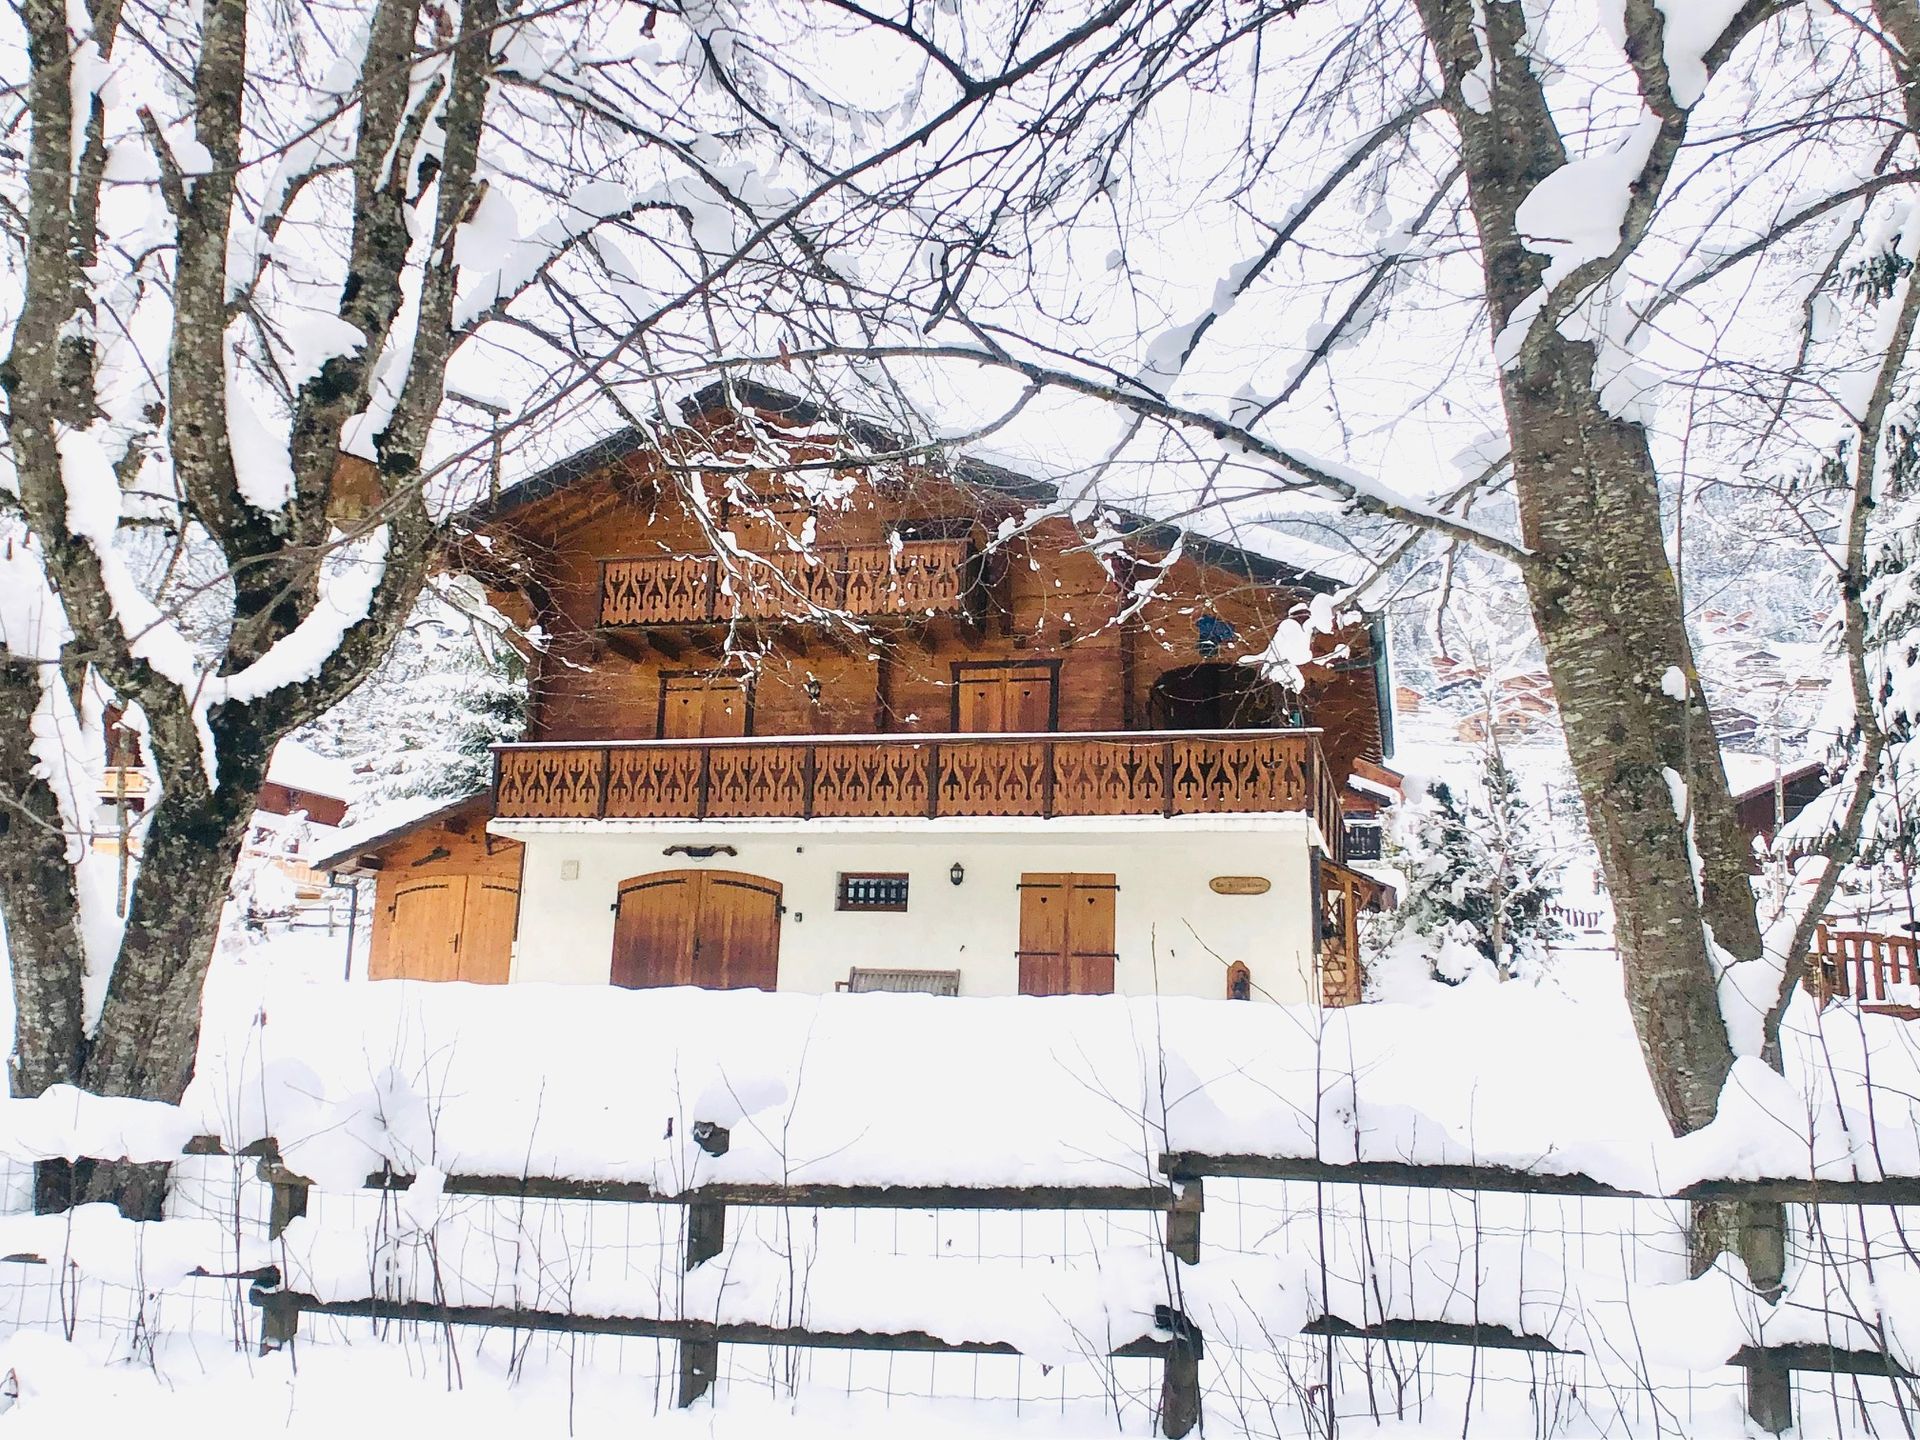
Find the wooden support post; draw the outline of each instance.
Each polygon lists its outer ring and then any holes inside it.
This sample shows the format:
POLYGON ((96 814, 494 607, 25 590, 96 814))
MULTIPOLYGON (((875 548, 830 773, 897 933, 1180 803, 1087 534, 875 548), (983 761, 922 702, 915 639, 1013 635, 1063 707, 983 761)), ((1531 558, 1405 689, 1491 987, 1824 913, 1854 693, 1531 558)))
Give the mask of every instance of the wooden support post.
POLYGON ((687 1272, 720 1254, 725 1243, 726 1206, 721 1202, 697 1201, 687 1207, 688 1230, 685 1250, 684 1267, 687 1272))
POLYGON ((678 1342, 679 1371, 678 1408, 687 1408, 709 1392, 717 1375, 719 1343, 711 1339, 683 1339, 678 1342))
POLYGON ((296 1337, 300 1312, 295 1297, 287 1293, 266 1289, 256 1283, 253 1296, 261 1314, 261 1330, 259 1352, 263 1356, 277 1351, 292 1343, 296 1337))
POLYGON ((306 1178, 293 1174, 276 1162, 263 1160, 258 1167, 260 1177, 267 1182, 271 1190, 268 1237, 271 1241, 279 1239, 292 1220, 307 1215, 310 1183, 306 1178))
POLYGON ((1766 1433, 1779 1435, 1793 1428, 1792 1370, 1762 1350, 1746 1368, 1745 1383, 1747 1413, 1753 1424, 1766 1433))
MULTIPOLYGON (((711 1338, 681 1338, 677 1343, 679 1373, 678 1406, 685 1409, 710 1391, 718 1370, 719 1342, 711 1338)), ((725 1243, 726 1207, 723 1202, 697 1201, 687 1207, 687 1229, 683 1268, 688 1271, 720 1255, 725 1243)))
POLYGON ((1179 1184, 1173 1202, 1166 1215, 1165 1245, 1168 1251, 1186 1264, 1197 1264, 1200 1257, 1201 1221, 1204 1204, 1203 1180, 1196 1176, 1179 1184))
MULTIPOLYGON (((278 1241, 293 1220, 307 1214, 310 1186, 307 1179, 288 1170, 275 1159, 263 1158, 258 1162, 257 1173, 270 1186, 269 1239, 278 1241)), ((296 1338, 299 1316, 298 1307, 284 1303, 275 1303, 278 1297, 266 1292, 261 1301, 262 1318, 260 1351, 263 1355, 287 1346, 296 1338)))
POLYGON ((1198 1336, 1178 1338, 1169 1346, 1164 1366, 1160 1422, 1160 1433, 1170 1440, 1179 1440, 1194 1430, 1200 1419, 1201 1411, 1199 1365, 1201 1351, 1198 1336))

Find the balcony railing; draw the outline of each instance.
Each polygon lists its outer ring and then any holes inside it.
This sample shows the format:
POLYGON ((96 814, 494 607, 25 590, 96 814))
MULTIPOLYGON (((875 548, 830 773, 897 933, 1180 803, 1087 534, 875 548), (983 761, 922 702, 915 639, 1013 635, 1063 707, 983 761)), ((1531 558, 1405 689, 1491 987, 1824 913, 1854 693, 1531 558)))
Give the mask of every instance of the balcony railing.
POLYGON ((713 557, 614 559, 602 561, 600 623, 604 626, 684 625, 748 619, 803 619, 826 612, 863 617, 957 614, 966 612, 973 583, 972 544, 966 539, 908 540, 896 547, 886 544, 822 548, 749 559, 724 567, 713 557))
POLYGON ((1033 817, 1165 815, 1302 812, 1315 817, 1336 852, 1345 850, 1338 791, 1313 731, 1229 731, 1168 733, 766 738, 505 746, 496 755, 496 814, 503 818, 634 818, 675 819, 1033 817))
POLYGON ((1810 959, 1808 983, 1818 999, 1849 998, 1859 1001, 1864 1009, 1920 1018, 1920 937, 1840 930, 1823 925, 1817 929, 1810 959))

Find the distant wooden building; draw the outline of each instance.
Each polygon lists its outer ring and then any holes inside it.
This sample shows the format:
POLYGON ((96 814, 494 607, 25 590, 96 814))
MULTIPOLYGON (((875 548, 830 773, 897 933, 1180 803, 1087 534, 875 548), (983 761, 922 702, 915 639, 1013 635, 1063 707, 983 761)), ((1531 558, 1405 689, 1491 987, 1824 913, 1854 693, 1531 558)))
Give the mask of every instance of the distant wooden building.
POLYGON ((1322 627, 1334 581, 1283 561, 1116 514, 1082 525, 1054 511, 1052 486, 991 465, 846 464, 847 444, 869 454, 901 454, 897 436, 830 417, 775 391, 738 387, 699 396, 672 432, 618 436, 510 489, 470 516, 471 538, 455 556, 508 614, 539 631, 527 740, 499 749, 493 791, 394 824, 337 850, 332 864, 376 879, 374 976, 976 994, 1163 993, 1351 1002, 1360 992, 1354 912, 1377 899, 1379 884, 1348 866, 1348 808, 1369 823, 1394 792, 1384 626, 1365 616, 1322 627), (1269 679, 1268 653, 1299 662, 1302 690, 1269 679))
POLYGON ((1731 752, 1725 756, 1738 824, 1750 838, 1771 844, 1779 824, 1793 819, 1826 788, 1823 763, 1816 761, 1791 762, 1780 770, 1777 787, 1771 762, 1731 752))

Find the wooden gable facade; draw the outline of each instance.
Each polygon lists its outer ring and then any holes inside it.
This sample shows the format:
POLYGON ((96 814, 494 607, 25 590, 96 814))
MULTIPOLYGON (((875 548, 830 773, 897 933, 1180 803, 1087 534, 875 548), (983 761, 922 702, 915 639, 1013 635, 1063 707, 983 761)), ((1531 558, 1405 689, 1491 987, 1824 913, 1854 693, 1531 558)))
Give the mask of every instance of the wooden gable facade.
POLYGON ((1053 499, 1048 487, 990 467, 887 464, 879 474, 820 469, 836 452, 811 410, 762 398, 747 419, 723 408, 698 414, 680 447, 691 456, 750 455, 773 435, 797 468, 783 473, 728 459, 672 465, 644 446, 522 486, 481 521, 485 544, 464 552, 506 611, 547 638, 533 662, 529 741, 562 743, 707 737, 1174 731, 1316 726, 1334 776, 1384 758, 1387 740, 1378 627, 1363 622, 1319 644, 1347 652, 1309 668, 1305 695, 1289 697, 1243 662, 1264 652, 1277 624, 1330 582, 1252 554, 1136 523, 1104 543, 1063 515, 1036 517, 1053 499))

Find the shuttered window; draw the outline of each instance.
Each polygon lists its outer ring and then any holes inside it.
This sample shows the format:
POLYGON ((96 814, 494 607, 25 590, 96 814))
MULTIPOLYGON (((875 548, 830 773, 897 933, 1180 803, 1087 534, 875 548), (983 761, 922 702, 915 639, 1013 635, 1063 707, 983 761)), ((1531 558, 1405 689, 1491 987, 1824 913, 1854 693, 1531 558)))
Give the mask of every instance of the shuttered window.
POLYGON ((908 908, 909 878, 906 873, 883 872, 879 873, 841 873, 839 877, 836 908, 843 911, 905 912, 908 908))
POLYGON ((744 677, 734 675, 676 674, 663 677, 659 727, 661 738, 680 739, 744 736, 748 731, 748 693, 744 677))
POLYGON ((1023 875, 1020 884, 1019 991, 1025 995, 1112 994, 1115 987, 1116 876, 1109 874, 1040 873, 1023 875))
POLYGON ((1054 730, 1057 716, 1057 671, 1049 661, 998 665, 955 665, 955 730, 974 733, 1036 733, 1054 730))

